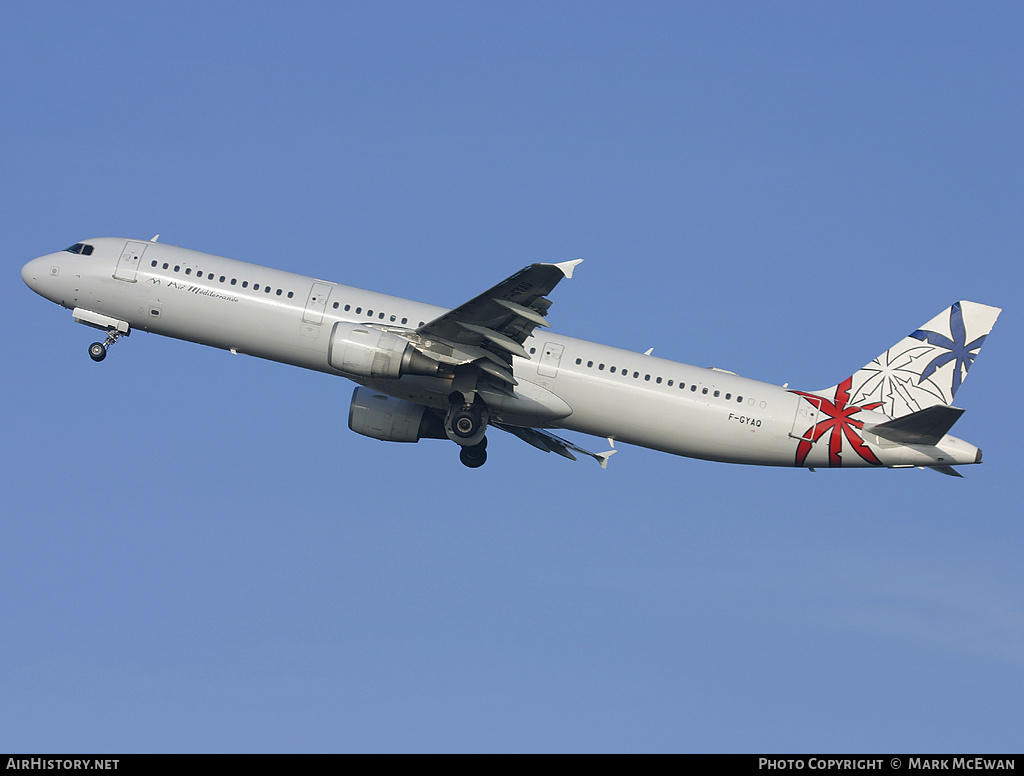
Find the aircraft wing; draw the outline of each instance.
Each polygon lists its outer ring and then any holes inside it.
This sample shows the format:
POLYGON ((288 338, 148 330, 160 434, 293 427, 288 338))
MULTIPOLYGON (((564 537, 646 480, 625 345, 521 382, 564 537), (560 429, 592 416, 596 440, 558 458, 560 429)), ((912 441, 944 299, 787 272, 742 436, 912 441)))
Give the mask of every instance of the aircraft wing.
POLYGON ((530 359, 529 355, 521 345, 537 326, 549 326, 544 316, 551 304, 545 296, 564 278, 571 278, 574 267, 583 260, 578 259, 556 264, 532 264, 483 293, 420 327, 416 333, 425 339, 435 339, 466 346, 481 348, 489 355, 475 362, 483 371, 509 384, 516 384, 511 374, 512 356, 530 359))
POLYGON ((608 459, 618 450, 612 449, 604 453, 594 453, 558 436, 543 430, 508 425, 501 423, 491 423, 496 427, 514 435, 531 445, 545 452, 554 452, 562 456, 575 461, 577 457, 571 453, 574 451, 592 457, 600 464, 602 468, 607 468, 608 459))

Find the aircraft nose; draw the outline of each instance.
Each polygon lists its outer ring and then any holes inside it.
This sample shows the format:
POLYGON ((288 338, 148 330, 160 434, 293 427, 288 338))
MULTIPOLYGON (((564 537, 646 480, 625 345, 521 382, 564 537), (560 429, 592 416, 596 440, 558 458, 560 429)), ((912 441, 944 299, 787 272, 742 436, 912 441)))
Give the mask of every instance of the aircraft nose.
POLYGON ((23 266, 21 273, 22 278, 26 285, 34 291, 38 291, 38 286, 40 278, 44 276, 48 271, 44 264, 43 257, 31 260, 23 266))

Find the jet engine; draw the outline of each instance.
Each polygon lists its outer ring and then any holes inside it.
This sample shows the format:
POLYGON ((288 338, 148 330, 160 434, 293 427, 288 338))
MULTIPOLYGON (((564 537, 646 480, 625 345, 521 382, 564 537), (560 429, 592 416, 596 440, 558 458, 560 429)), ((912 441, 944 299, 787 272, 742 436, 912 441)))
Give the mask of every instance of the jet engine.
POLYGON ((355 389, 350 406, 349 428, 356 433, 384 441, 401 442, 417 442, 422 438, 447 439, 441 419, 425 406, 397 399, 360 386, 355 389))
POLYGON ((346 373, 370 378, 398 378, 404 375, 417 375, 434 376, 438 374, 440 363, 421 353, 406 339, 396 334, 363 324, 344 322, 337 322, 332 330, 328 353, 328 362, 334 368, 346 373))

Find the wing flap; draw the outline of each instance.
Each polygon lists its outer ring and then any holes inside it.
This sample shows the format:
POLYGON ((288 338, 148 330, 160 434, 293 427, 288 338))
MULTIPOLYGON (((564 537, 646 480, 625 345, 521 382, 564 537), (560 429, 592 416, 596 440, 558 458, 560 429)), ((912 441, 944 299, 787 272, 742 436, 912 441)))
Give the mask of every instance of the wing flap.
POLYGON ((529 360, 530 356, 520 344, 509 337, 493 329, 483 326, 463 321, 457 321, 458 325, 462 328, 468 331, 479 335, 495 346, 511 355, 529 360))
POLYGON ((551 302, 545 298, 563 278, 571 276, 573 269, 582 259, 558 264, 532 264, 483 293, 420 327, 417 331, 422 336, 467 345, 475 345, 502 351, 501 355, 507 358, 514 356, 530 358, 521 346, 536 326, 548 326, 545 316, 551 302))
POLYGON ((499 305, 513 312, 536 325, 548 328, 549 324, 544 316, 537 312, 532 308, 526 307, 510 300, 498 298, 493 300, 499 305))
POLYGON ((485 357, 472 362, 482 371, 512 386, 518 385, 518 381, 513 376, 511 371, 504 366, 500 366, 485 357))

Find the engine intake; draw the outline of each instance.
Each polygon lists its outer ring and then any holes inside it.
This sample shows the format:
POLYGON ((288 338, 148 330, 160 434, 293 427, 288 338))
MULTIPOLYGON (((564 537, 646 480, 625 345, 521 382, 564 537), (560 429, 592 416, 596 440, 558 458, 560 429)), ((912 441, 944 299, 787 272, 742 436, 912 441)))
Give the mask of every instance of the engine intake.
POLYGON ((349 428, 359 434, 384 441, 399 442, 417 442, 422 438, 447 438, 441 419, 425 406, 397 399, 360 386, 355 389, 351 403, 349 417, 349 428))
POLYGON ((332 367, 348 374, 376 378, 398 378, 404 375, 417 375, 434 376, 438 374, 440 363, 424 355, 403 337, 374 327, 356 323, 337 322, 332 329, 328 352, 328 362, 332 367))

